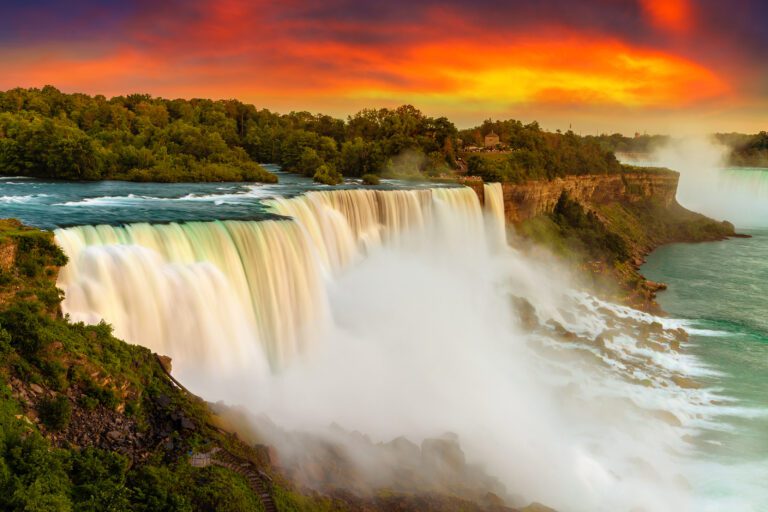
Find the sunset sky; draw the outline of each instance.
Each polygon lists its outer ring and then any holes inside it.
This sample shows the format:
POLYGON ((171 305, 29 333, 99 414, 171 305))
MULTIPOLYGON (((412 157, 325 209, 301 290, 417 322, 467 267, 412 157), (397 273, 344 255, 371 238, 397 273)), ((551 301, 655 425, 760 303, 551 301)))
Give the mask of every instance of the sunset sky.
POLYGON ((549 129, 569 127, 582 134, 599 132, 756 131, 768 129, 768 3, 764 0, 675 0, 405 1, 287 0, 280 2, 234 0, 110 1, 0 0, 0 89, 53 85, 67 92, 114 95, 143 92, 166 97, 235 98, 277 111, 307 110, 345 116, 362 108, 410 103, 432 115, 445 115, 463 128, 489 117, 538 120, 549 129))

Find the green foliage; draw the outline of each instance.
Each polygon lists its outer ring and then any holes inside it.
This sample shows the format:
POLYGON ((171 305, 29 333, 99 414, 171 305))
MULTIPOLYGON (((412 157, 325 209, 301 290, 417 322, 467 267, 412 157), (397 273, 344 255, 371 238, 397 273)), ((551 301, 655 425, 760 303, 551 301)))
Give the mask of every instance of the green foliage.
POLYGON ((512 170, 507 159, 492 158, 478 155, 471 155, 467 161, 468 167, 468 174, 481 177, 483 181, 488 183, 495 182, 501 182, 512 176, 512 170))
POLYGON ((486 181, 502 181, 519 182, 531 179, 551 179, 568 175, 621 173, 623 168, 611 151, 601 146, 594 138, 577 136, 573 131, 552 133, 542 130, 537 123, 523 124, 518 120, 494 121, 487 120, 481 126, 460 132, 460 136, 465 143, 482 145, 483 136, 492 131, 499 135, 501 144, 509 150, 501 153, 489 153, 467 154, 468 174, 482 177, 486 181))
POLYGON ((345 510, 346 508, 328 498, 318 497, 311 497, 302 495, 283 488, 274 488, 273 497, 278 510, 286 512, 327 512, 345 510))
POLYGON ((337 185, 343 182, 343 178, 341 174, 333 168, 326 165, 321 165, 316 171, 313 177, 314 181, 324 184, 329 185, 337 185))
POLYGON ((629 260, 630 252, 623 237, 609 229, 592 210, 587 211, 580 203, 571 199, 565 191, 559 198, 552 214, 544 218, 536 218, 524 225, 522 233, 546 245, 557 254, 578 261, 584 259, 605 261, 612 264, 616 264, 629 260))
POLYGON ((658 135, 636 134, 632 137, 627 137, 619 133, 613 134, 603 134, 596 136, 585 136, 586 139, 597 143, 602 149, 616 153, 626 153, 647 154, 665 145, 670 142, 670 136, 658 135))
POLYGON ((247 482, 241 475, 219 467, 210 467, 203 469, 194 469, 187 465, 171 466, 150 466, 141 467, 129 474, 128 485, 131 491, 131 510, 148 512, 163 511, 173 512, 204 511, 213 510, 225 512, 254 511, 264 510, 261 502, 249 487, 247 482))
POLYGON ((366 174, 361 177, 362 179, 363 184, 367 185, 371 185, 375 186, 380 184, 380 179, 378 175, 372 174, 366 174))
POLYGON ((304 147, 298 165, 298 171, 307 176, 314 176, 317 171, 321 166, 325 165, 322 158, 319 155, 315 149, 308 147, 304 147))
MULTIPOLYGON (((286 170, 313 176, 322 165, 337 169, 347 176, 382 173, 389 159, 406 151, 417 150, 444 167, 454 163, 457 129, 445 118, 431 118, 409 105, 393 109, 367 109, 349 117, 347 122, 329 116, 298 112, 281 115, 236 101, 186 100, 167 100, 146 95, 119 96, 108 100, 102 96, 91 97, 80 94, 64 94, 49 86, 42 89, 13 89, 0 94, 0 174, 89 180, 100 179, 122 179, 138 181, 275 181, 276 177, 263 169, 256 162, 278 163, 286 170)), ((431 165, 421 165, 413 172, 422 172, 431 165)))
POLYGON ((91 97, 80 94, 66 95, 51 87, 41 89, 15 89, 0 94, 0 174, 80 180, 119 179, 139 181, 255 181, 276 182, 276 177, 255 163, 246 150, 241 104, 230 102, 163 100, 144 95, 134 95, 107 100, 102 96, 91 97))
POLYGON ((62 395, 58 395, 57 397, 44 399, 37 405, 41 420, 46 427, 51 430, 58 431, 65 429, 68 425, 71 417, 72 409, 71 405, 66 397, 62 395))
POLYGON ((120 179, 139 181, 276 181, 276 177, 255 162, 278 163, 285 170, 314 177, 322 165, 338 170, 343 176, 384 175, 396 177, 440 176, 457 168, 459 137, 466 144, 482 144, 482 137, 493 129, 509 150, 499 159, 486 153, 469 163, 469 172, 492 181, 517 181, 577 174, 615 173, 623 170, 612 152, 628 146, 621 136, 580 137, 572 132, 552 133, 541 130, 537 123, 523 124, 518 121, 486 121, 481 126, 460 132, 445 117, 431 118, 409 104, 393 109, 365 109, 343 120, 299 111, 281 115, 233 100, 168 100, 139 94, 111 98, 62 93, 51 86, 40 89, 15 89, 0 93, 0 174, 87 180, 120 179))
POLYGON ((50 340, 43 328, 48 321, 42 314, 42 309, 38 303, 22 301, 14 303, 4 311, 0 312, 0 323, 6 331, 10 333, 10 341, 12 346, 27 357, 34 357, 50 340))
POLYGON ((570 199, 567 193, 563 192, 557 202, 552 217, 554 221, 568 237, 578 240, 587 254, 594 259, 606 259, 611 262, 622 262, 627 260, 631 255, 622 237, 608 229, 593 211, 585 211, 581 204, 570 199))
POLYGON ((723 134, 716 134, 715 137, 717 141, 732 148, 729 158, 730 165, 739 166, 765 167, 768 166, 768 132, 762 130, 759 134, 749 135, 735 133, 723 134))
POLYGON ((77 509, 84 512, 122 511, 131 509, 131 489, 127 487, 126 480, 129 462, 127 458, 115 452, 108 452, 91 448, 86 448, 74 456, 69 474, 72 485, 72 498, 77 505, 77 509))
POLYGON ((185 433, 177 430, 170 433, 182 453, 162 451, 152 453, 155 445, 149 444, 150 462, 130 461, 119 453, 92 447, 82 449, 67 447, 68 435, 81 430, 82 410, 104 406, 113 409, 123 400, 140 430, 149 427, 147 417, 159 414, 157 396, 162 394, 169 399, 168 411, 180 412, 197 425, 205 425, 208 413, 205 405, 178 391, 168 380, 149 350, 127 344, 113 337, 111 327, 103 322, 98 325, 72 324, 39 298, 55 288, 55 274, 40 270, 63 262, 60 253, 48 247, 49 234, 26 228, 14 222, 0 221, 0 245, 4 254, 13 253, 9 248, 18 249, 12 265, 3 271, 7 278, 0 287, 0 360, 0 511, 202 511, 213 510, 232 511, 261 510, 260 500, 241 475, 222 468, 193 468, 185 462, 185 450, 196 442, 200 431, 185 433), (52 397, 47 392, 31 404, 15 398, 9 382, 28 386, 33 383, 61 392, 52 397), (55 447, 40 431, 54 433, 64 447, 55 447), (30 409, 37 412, 44 429, 39 429, 30 419, 30 409), (30 273, 19 265, 33 260, 36 271, 30 273), (116 385, 132 394, 124 398, 116 392, 116 385))

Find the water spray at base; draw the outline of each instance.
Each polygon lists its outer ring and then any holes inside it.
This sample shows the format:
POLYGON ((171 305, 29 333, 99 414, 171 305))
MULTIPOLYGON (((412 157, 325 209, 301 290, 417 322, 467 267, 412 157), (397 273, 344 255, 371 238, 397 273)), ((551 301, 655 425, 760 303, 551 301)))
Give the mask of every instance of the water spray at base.
MULTIPOLYGON (((688 487, 690 445, 685 438, 706 426, 723 399, 714 392, 687 385, 685 380, 709 371, 694 358, 677 350, 685 338, 676 323, 608 303, 573 289, 567 275, 554 261, 528 257, 522 250, 504 245, 503 203, 500 186, 487 185, 484 206, 468 188, 383 192, 357 190, 313 193, 273 202, 275 212, 294 218, 286 221, 194 223, 180 225, 71 228, 57 231, 57 238, 71 259, 58 281, 68 295, 62 307, 75 320, 96 321, 102 317, 115 326, 117 334, 171 356, 178 377, 207 399, 239 404, 255 415, 266 414, 281 430, 311 432, 322 438, 331 423, 367 435, 375 444, 404 436, 415 443, 450 432, 457 437, 469 463, 500 479, 511 501, 516 494, 564 510, 702 510, 688 487)), ((355 451, 352 442, 349 457, 366 479, 393 465, 370 452, 355 451)), ((273 440, 285 454, 291 450, 289 435, 273 440)))

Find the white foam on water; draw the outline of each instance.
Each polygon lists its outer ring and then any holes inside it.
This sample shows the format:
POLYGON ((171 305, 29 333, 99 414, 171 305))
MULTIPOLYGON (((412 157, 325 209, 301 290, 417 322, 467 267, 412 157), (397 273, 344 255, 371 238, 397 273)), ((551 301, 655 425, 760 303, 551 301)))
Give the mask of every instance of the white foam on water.
POLYGON ((273 197, 275 191, 274 187, 259 185, 248 185, 245 190, 230 193, 212 194, 188 194, 178 197, 160 197, 132 194, 121 196, 106 196, 87 198, 55 204, 55 206, 85 207, 92 206, 131 206, 147 202, 210 202, 216 205, 229 204, 238 204, 258 199, 273 197))
POLYGON ((12 195, 0 196, 0 203, 13 204, 21 204, 34 202, 40 199, 51 196, 45 194, 33 194, 29 195, 12 195))

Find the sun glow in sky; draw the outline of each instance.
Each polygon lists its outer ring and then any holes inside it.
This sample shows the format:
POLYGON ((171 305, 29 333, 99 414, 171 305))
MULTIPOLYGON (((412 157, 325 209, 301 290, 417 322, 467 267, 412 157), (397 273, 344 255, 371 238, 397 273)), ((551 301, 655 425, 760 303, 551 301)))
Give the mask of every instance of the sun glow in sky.
POLYGON ((3 2, 0 24, 0 89, 52 84, 67 92, 114 95, 142 92, 168 97, 236 98, 278 111, 309 110, 344 116, 362 108, 411 103, 431 114, 446 115, 463 127, 488 117, 538 120, 551 129, 572 126, 579 131, 670 131, 685 125, 705 129, 752 131, 764 129, 768 115, 768 8, 761 0, 736 0, 726 3, 713 0, 564 0, 493 2, 422 1, 350 2, 345 0, 268 2, 260 0, 194 0, 157 3, 146 0, 116 2, 91 0, 74 3, 34 0, 26 2, 3 2))

